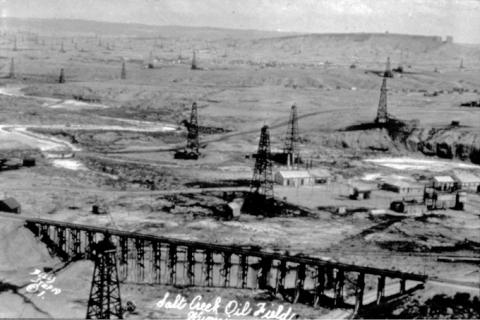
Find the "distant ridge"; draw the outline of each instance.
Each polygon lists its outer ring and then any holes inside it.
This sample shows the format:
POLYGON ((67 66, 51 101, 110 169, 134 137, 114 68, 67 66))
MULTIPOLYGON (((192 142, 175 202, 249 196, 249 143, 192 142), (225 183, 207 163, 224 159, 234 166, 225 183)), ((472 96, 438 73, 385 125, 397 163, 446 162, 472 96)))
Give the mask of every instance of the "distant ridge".
POLYGON ((197 27, 170 25, 151 25, 135 23, 128 23, 108 22, 91 20, 71 19, 52 19, 7 17, 9 18, 0 18, 0 30, 16 30, 55 34, 67 34, 71 33, 89 35, 112 36, 151 36, 155 35, 164 36, 159 33, 175 36, 187 34, 201 33, 203 35, 210 34, 213 36, 227 35, 232 34, 239 38, 247 37, 252 38, 273 37, 295 35, 301 33, 269 31, 242 29, 235 29, 201 26, 197 27))

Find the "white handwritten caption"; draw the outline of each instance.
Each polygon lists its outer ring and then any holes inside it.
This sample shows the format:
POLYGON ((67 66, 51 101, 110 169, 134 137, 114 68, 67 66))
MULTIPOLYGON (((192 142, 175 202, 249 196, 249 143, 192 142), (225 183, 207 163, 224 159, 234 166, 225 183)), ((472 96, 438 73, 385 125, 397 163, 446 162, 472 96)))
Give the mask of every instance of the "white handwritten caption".
POLYGON ((36 279, 32 279, 29 281, 33 282, 26 287, 26 291, 29 293, 36 293, 38 292, 37 296, 44 299, 44 295, 47 291, 51 291, 53 294, 57 295, 61 293, 61 289, 55 287, 51 284, 57 279, 52 275, 42 272, 38 269, 36 269, 29 275, 36 275, 37 277, 36 279))
POLYGON ((186 298, 179 294, 173 300, 168 300, 170 295, 167 291, 163 298, 156 303, 156 307, 159 308, 183 310, 188 310, 187 320, 222 320, 231 319, 231 317, 243 317, 252 316, 261 319, 284 320, 293 320, 296 316, 290 307, 284 311, 285 308, 281 305, 276 308, 267 308, 266 303, 257 303, 251 305, 248 301, 243 304, 240 303, 235 300, 231 300, 222 305, 222 298, 217 296, 213 303, 208 302, 204 302, 202 296, 198 295, 193 298, 189 304, 186 299, 186 298), (222 310, 226 318, 217 317, 222 310))

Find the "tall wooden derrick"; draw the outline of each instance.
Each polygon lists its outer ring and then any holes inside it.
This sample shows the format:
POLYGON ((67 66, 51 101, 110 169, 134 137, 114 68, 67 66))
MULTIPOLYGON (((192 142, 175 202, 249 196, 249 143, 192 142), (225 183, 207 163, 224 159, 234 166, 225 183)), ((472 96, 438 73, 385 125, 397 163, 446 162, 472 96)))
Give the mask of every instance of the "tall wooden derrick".
POLYGON ((253 177, 251 181, 250 190, 251 194, 259 196, 261 200, 273 199, 274 195, 273 188, 273 181, 272 164, 270 148, 270 144, 269 127, 266 125, 262 127, 261 132, 254 168, 253 177))
POLYGON ((384 73, 384 77, 393 78, 393 73, 391 69, 390 57, 387 57, 386 67, 384 73))
POLYGON ((387 80, 384 76, 382 83, 380 95, 380 98, 377 112, 377 116, 375 120, 376 123, 380 124, 384 124, 388 122, 387 101, 387 86, 386 84, 387 80))
POLYGON ((119 280, 118 275, 116 259, 116 251, 115 246, 110 240, 107 234, 103 240, 95 244, 93 254, 95 260, 95 264, 88 303, 86 319, 123 319, 123 313, 121 301, 119 280))
POLYGON ((190 122, 186 123, 187 129, 187 142, 185 150, 178 151, 174 154, 176 159, 190 159, 197 160, 200 154, 199 147, 199 134, 198 119, 197 106, 196 102, 194 102, 191 109, 190 122))
POLYGON ((288 160, 289 157, 292 163, 300 161, 299 152, 299 135, 298 124, 297 109, 295 103, 291 108, 290 118, 289 119, 283 152, 286 156, 288 160))

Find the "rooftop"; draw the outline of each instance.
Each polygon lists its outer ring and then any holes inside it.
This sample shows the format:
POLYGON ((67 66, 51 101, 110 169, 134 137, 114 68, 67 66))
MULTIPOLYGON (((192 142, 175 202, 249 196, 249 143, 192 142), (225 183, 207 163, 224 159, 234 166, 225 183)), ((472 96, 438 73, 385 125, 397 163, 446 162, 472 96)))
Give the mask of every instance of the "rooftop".
POLYGON ((435 182, 442 183, 453 183, 455 182, 453 178, 450 176, 434 176, 433 179, 435 182))
POLYGON ((287 170, 289 169, 281 170, 283 169, 276 171, 276 174, 280 174, 282 177, 287 179, 292 178, 311 178, 311 174, 308 171, 304 170, 287 170))
POLYGON ((455 171, 454 174, 455 179, 460 182, 463 183, 480 183, 480 177, 470 172, 462 171, 455 171))

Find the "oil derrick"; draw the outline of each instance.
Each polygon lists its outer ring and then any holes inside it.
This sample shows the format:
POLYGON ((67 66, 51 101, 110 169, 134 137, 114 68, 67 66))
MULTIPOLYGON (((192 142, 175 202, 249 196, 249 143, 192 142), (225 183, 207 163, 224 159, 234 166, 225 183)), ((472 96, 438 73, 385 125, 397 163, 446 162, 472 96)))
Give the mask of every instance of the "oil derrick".
POLYGON ((379 124, 383 124, 387 122, 388 121, 387 104, 387 94, 386 77, 384 77, 383 80, 381 88, 380 98, 377 112, 377 116, 375 120, 375 122, 379 124))
POLYGON ((14 44, 13 51, 17 51, 18 50, 17 45, 17 39, 15 35, 14 40, 14 44))
POLYGON ((125 61, 122 61, 121 77, 122 80, 125 80, 126 78, 126 68, 125 61))
POLYGON ((65 53, 66 52, 64 48, 64 43, 62 40, 61 45, 60 52, 63 53, 65 53))
POLYGON ((148 62, 147 64, 147 68, 150 69, 154 69, 154 62, 152 50, 151 52, 150 50, 148 62))
POLYGON ((193 52, 191 67, 191 70, 197 70, 197 68, 196 53, 194 49, 193 52))
POLYGON ((299 151, 298 147, 299 139, 298 122, 296 105, 294 104, 291 108, 290 118, 288 124, 283 153, 292 160, 292 164, 295 160, 299 162, 299 151))
POLYGON ((391 57, 387 57, 386 67, 384 73, 384 77, 393 78, 393 73, 391 69, 390 58, 391 57))
POLYGON ((62 68, 61 67, 59 78, 58 83, 65 83, 64 69, 62 68))
POLYGON ((111 241, 107 233, 103 240, 95 244, 93 248, 93 255, 95 258, 95 265, 94 270, 88 303, 86 319, 123 319, 123 312, 121 303, 119 279, 118 276, 115 252, 115 246, 111 241))
POLYGON ((459 70, 460 69, 464 69, 464 66, 463 57, 460 62, 459 70))
POLYGON ((253 176, 250 187, 250 192, 254 195, 260 196, 262 200, 273 199, 274 194, 273 191, 273 183, 272 164, 270 148, 270 144, 269 127, 266 125, 262 127, 261 132, 255 163, 253 176))
POLYGON ((15 78, 15 71, 14 62, 14 58, 11 58, 10 66, 9 75, 8 73, 8 78, 12 78, 11 79, 15 78))
POLYGON ((191 121, 186 124, 187 128, 187 142, 186 149, 175 153, 175 159, 192 159, 197 160, 200 154, 199 149, 199 135, 198 122, 197 105, 195 101, 192 105, 190 120, 191 121))

